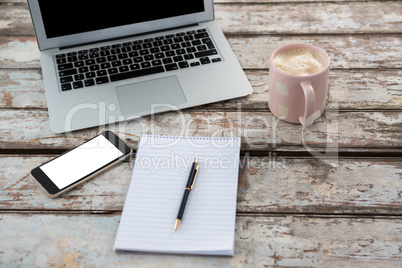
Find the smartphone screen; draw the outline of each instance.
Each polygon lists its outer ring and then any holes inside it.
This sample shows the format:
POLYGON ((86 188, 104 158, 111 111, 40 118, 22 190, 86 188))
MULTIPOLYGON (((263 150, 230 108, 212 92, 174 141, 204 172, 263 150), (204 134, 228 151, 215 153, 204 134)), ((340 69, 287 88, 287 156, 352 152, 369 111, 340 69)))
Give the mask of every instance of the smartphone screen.
POLYGON ((92 139, 35 169, 31 172, 34 178, 51 194, 55 194, 77 182, 84 179, 112 163, 126 156, 132 150, 127 146, 112 132, 106 132, 92 139))

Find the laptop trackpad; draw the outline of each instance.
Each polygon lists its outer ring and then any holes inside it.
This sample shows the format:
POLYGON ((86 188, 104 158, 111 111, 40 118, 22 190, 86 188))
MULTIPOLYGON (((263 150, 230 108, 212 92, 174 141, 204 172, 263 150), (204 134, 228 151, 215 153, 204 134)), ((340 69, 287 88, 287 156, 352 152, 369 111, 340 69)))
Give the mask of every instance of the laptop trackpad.
POLYGON ((187 102, 186 98, 179 82, 176 76, 171 76, 169 77, 161 78, 148 81, 140 82, 115 87, 115 89, 123 116, 124 115, 134 115, 138 114, 159 112, 176 109, 175 105, 183 104, 187 102))

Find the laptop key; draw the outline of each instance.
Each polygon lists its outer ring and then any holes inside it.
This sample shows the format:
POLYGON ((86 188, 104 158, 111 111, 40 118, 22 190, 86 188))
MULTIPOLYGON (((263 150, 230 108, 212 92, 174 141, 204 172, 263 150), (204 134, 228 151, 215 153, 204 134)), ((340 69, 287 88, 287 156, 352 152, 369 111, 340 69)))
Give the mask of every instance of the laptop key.
POLYGON ((169 64, 165 65, 165 67, 166 71, 170 71, 177 70, 179 68, 177 64, 175 63, 171 64, 169 64))
POLYGON ((216 58, 212 59, 212 61, 213 63, 218 62, 222 61, 221 60, 221 58, 216 58))
POLYGON ((78 61, 74 63, 74 67, 77 68, 82 67, 86 64, 82 61, 78 61))
POLYGON ((113 61, 117 60, 117 56, 113 55, 109 56, 107 58, 108 61, 113 61))
POLYGON ((142 48, 143 47, 139 44, 136 44, 131 47, 134 51, 137 50, 141 50, 142 48))
POLYGON ((152 47, 152 43, 144 43, 142 46, 142 48, 147 49, 147 48, 151 48, 152 47))
POLYGON ((89 68, 87 67, 81 67, 78 69, 79 73, 85 73, 89 71, 89 68))
POLYGON ((62 58, 66 56, 65 54, 59 54, 54 57, 58 58, 62 58))
POLYGON ((66 56, 73 56, 77 55, 77 52, 71 52, 66 54, 68 55, 66 56))
POLYGON ((209 56, 216 55, 219 53, 214 49, 211 49, 213 50, 210 50, 199 52, 194 53, 194 55, 197 59, 198 58, 209 56))
POLYGON ((96 71, 100 70, 100 66, 98 65, 92 65, 89 67, 90 71, 96 71))
POLYGON ((196 39, 200 39, 209 37, 209 36, 207 32, 202 32, 204 33, 198 33, 194 35, 195 40, 196 39))
POLYGON ((101 52, 99 53, 101 57, 109 56, 110 55, 110 51, 108 50, 101 50, 103 51, 99 51, 101 52))
POLYGON ((152 63, 153 66, 157 66, 162 65, 162 61, 160 60, 153 60, 152 63))
POLYGON ((150 53, 148 49, 143 49, 145 50, 141 50, 139 51, 140 55, 148 55, 150 53))
POLYGON ((155 56, 156 59, 161 59, 165 57, 166 56, 162 53, 156 53, 155 56))
POLYGON ((123 53, 124 52, 130 52, 132 50, 130 46, 126 46, 121 49, 123 53))
POLYGON ((189 64, 185 61, 181 61, 183 62, 179 62, 178 64, 181 69, 186 68, 190 67, 189 66, 189 64))
POLYGON ((92 78, 96 77, 96 76, 95 72, 88 72, 90 73, 86 73, 86 78, 89 79, 87 78, 92 78))
POLYGON ((173 58, 174 63, 175 62, 179 62, 184 60, 182 56, 176 56, 174 57, 173 58))
POLYGON ((96 73, 98 77, 102 76, 106 76, 107 75, 107 71, 105 70, 99 70, 101 71, 97 71, 96 73))
POLYGON ((78 73, 76 69, 70 69, 68 70, 64 70, 59 72, 59 77, 70 76, 70 75, 74 75, 78 73))
POLYGON ((81 60, 87 60, 89 58, 88 54, 82 54, 78 56, 78 59, 81 60))
POLYGON ((97 58, 96 61, 98 63, 106 63, 106 61, 107 61, 105 57, 99 57, 101 58, 97 58))
POLYGON ((64 70, 70 69, 73 68, 73 64, 71 63, 68 63, 64 64, 58 65, 58 69, 59 71, 64 70))
POLYGON ((113 61, 112 63, 112 67, 118 67, 122 65, 121 61, 113 61))
POLYGON ((169 51, 170 50, 170 46, 162 46, 161 49, 161 51, 166 52, 164 51, 169 51))
POLYGON ((199 51, 203 51, 208 49, 207 48, 206 45, 199 45, 198 47, 197 45, 197 50, 199 51))
POLYGON ((123 62, 123 65, 129 65, 133 63, 131 59, 125 59, 121 62, 123 62))
POLYGON ((164 68, 161 66, 157 66, 155 67, 154 67, 138 70, 121 73, 112 75, 110 75, 110 80, 111 82, 118 81, 126 79, 138 77, 148 75, 164 72, 164 68))
POLYGON ((91 65, 96 64, 95 60, 93 59, 89 59, 85 61, 86 65, 91 65))
POLYGON ((175 50, 176 49, 180 49, 181 48, 179 44, 172 44, 171 47, 171 49, 175 50))
POLYGON ((130 67, 131 70, 136 70, 140 69, 140 65, 138 64, 134 64, 130 65, 130 67))
POLYGON ((63 64, 67 63, 67 62, 66 58, 58 58, 57 60, 56 58, 56 63, 59 64, 63 64))
POLYGON ((113 74, 117 74, 118 73, 118 69, 116 68, 110 68, 112 69, 108 69, 108 73, 109 75, 113 74))
POLYGON ((174 63, 172 62, 174 61, 170 58, 166 58, 162 60, 164 64, 174 63))
POLYGON ((96 78, 96 83, 97 85, 107 83, 109 82, 109 78, 106 76, 102 76, 104 77, 100 77, 96 78))
POLYGON ((108 69, 112 66, 111 65, 110 63, 103 63, 99 66, 101 66, 101 69, 108 69))
POLYGON ((139 55, 140 54, 136 51, 132 51, 134 52, 130 52, 129 55, 128 53, 129 57, 133 58, 134 57, 138 57, 139 55))
POLYGON ((151 63, 149 62, 145 62, 141 63, 141 65, 142 68, 147 68, 151 67, 151 63))
POLYGON ((194 55, 190 54, 186 54, 185 56, 184 54, 184 59, 187 60, 189 60, 194 59, 194 55))
POLYGON ((110 48, 110 46, 105 46, 101 47, 101 50, 109 50, 110 48))
POLYGON ((128 58, 128 54, 127 53, 123 53, 118 55, 118 59, 121 59, 119 60, 123 59, 127 59, 128 58))
POLYGON ((87 54, 88 52, 88 50, 82 50, 77 52, 79 53, 77 54, 87 54))
POLYGON ((163 42, 159 40, 158 41, 154 41, 153 44, 154 47, 158 47, 163 45, 163 42))
POLYGON ((76 81, 78 82, 73 82, 73 88, 75 89, 82 88, 84 86, 82 81, 76 81))
POLYGON ((144 61, 142 57, 137 57, 133 59, 134 63, 139 63, 144 61))
POLYGON ((61 87, 62 91, 65 91, 73 89, 72 88, 71 83, 64 83, 66 84, 62 84, 61 87))
POLYGON ((203 57, 205 58, 200 58, 200 60, 201 64, 207 64, 211 63, 210 59, 207 57, 203 57))
POLYGON ((93 48, 88 51, 92 52, 98 52, 99 50, 99 48, 93 48))
POLYGON ((146 55, 145 57, 144 55, 144 60, 147 61, 149 61, 154 60, 154 56, 152 55, 146 55))
POLYGON ((190 48, 186 48, 187 53, 192 53, 196 52, 196 49, 193 47, 188 47, 190 48))
POLYGON ((119 69, 120 72, 125 72, 129 71, 129 67, 127 66, 123 66, 119 67, 119 69))
POLYGON ((91 59, 98 58, 99 57, 99 53, 97 52, 93 52, 89 54, 89 56, 91 59))
POLYGON ((91 65, 90 67, 89 65, 89 70, 92 71, 96 71, 100 70, 100 69, 99 65, 91 65))
POLYGON ((74 79, 75 81, 84 80, 85 78, 84 74, 76 74, 78 75, 74 75, 74 79))
POLYGON ((69 56, 68 58, 67 56, 67 61, 70 62, 74 62, 78 60, 77 56, 69 56))
POLYGON ((86 87, 95 85, 95 83, 94 79, 88 79, 84 81, 84 83, 86 87))
POLYGON ((192 43, 191 44, 194 46, 201 45, 202 44, 200 40, 194 40, 190 42, 192 43))
POLYGON ((109 51, 113 54, 120 54, 121 52, 122 51, 118 48, 114 48, 109 51))
POLYGON ((198 66, 201 64, 198 62, 193 62, 189 65, 192 67, 198 66))
POLYGON ((64 84, 65 83, 72 82, 73 81, 73 77, 71 76, 68 76, 60 78, 60 83, 64 84))

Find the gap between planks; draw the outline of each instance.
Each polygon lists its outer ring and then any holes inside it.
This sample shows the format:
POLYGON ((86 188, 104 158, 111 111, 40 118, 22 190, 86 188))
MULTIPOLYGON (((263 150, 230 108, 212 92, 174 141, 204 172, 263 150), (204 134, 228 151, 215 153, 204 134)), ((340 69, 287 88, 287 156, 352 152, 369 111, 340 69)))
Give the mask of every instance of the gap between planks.
MULTIPOLYGON (((364 213, 366 214, 342 213, 313 213, 283 212, 285 213, 277 212, 269 212, 265 213, 257 212, 255 213, 238 211, 236 213, 236 217, 253 217, 257 218, 282 217, 309 218, 315 218, 332 219, 336 218, 343 219, 383 219, 387 220, 400 219, 402 220, 402 213, 397 215, 393 214, 372 214, 364 213)), ((18 210, 14 209, 10 210, 4 209, 0 209, 0 214, 7 214, 46 215, 65 215, 69 216, 80 215, 93 215, 114 216, 118 216, 122 214, 122 210, 53 210, 23 210, 25 209, 18 210)))

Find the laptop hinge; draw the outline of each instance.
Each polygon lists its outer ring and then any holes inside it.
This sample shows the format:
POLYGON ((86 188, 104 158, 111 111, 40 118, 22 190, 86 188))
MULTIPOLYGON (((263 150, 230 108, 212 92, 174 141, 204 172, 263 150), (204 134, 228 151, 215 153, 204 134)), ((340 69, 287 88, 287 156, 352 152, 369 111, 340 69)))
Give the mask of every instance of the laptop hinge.
POLYGON ((84 46, 89 45, 106 42, 118 40, 122 39, 129 38, 146 35, 151 34, 168 31, 175 30, 188 27, 198 26, 199 24, 197 23, 195 24, 191 24, 178 27, 168 28, 160 30, 153 31, 141 33, 140 34, 128 35, 115 38, 105 39, 92 42, 83 43, 75 45, 69 46, 60 47, 59 49, 61 50, 84 46))

